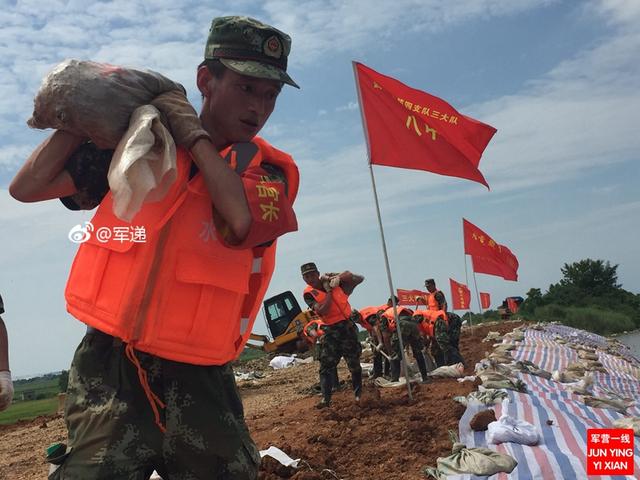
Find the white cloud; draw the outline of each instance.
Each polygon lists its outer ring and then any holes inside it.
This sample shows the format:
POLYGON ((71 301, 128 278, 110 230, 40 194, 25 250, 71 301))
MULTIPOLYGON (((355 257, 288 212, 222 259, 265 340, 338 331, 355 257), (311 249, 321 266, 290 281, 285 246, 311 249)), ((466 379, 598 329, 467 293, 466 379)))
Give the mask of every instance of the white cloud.
POLYGON ((358 103, 349 101, 346 105, 339 106, 335 109, 337 112, 346 111, 351 111, 356 110, 359 108, 358 103))

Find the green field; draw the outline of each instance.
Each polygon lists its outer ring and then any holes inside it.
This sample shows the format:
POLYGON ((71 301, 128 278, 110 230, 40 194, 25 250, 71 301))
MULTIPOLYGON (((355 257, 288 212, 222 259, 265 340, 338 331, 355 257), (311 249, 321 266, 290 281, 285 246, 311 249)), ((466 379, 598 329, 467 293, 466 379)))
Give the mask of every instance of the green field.
POLYGON ((0 425, 11 424, 19 420, 25 420, 34 418, 41 415, 49 415, 53 414, 57 411, 58 403, 58 398, 57 397, 48 398, 40 400, 27 401, 14 403, 6 410, 0 413, 0 425))
POLYGON ((26 380, 18 380, 14 381, 14 401, 21 401, 23 394, 33 396, 33 399, 41 399, 55 397, 60 392, 59 383, 59 375, 40 377, 26 380))

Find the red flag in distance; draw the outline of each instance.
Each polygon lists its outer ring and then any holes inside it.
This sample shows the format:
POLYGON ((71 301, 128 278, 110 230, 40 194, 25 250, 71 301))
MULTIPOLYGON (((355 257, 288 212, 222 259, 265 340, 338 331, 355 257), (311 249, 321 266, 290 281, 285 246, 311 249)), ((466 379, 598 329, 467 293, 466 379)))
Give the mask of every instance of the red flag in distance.
POLYGON ((416 300, 418 296, 419 297, 426 299, 429 293, 418 290, 409 290, 397 289, 397 296, 399 300, 398 304, 403 306, 414 305, 414 306, 418 304, 416 300))
POLYGON ((460 113, 444 100, 408 86, 393 78, 383 75, 360 63, 354 61, 354 66, 361 110, 369 149, 371 164, 428 171, 439 174, 472 180, 489 187, 484 177, 478 168, 481 156, 488 143, 496 132, 495 128, 460 113))
POLYGON ((511 253, 511 261, 515 262, 515 269, 503 261, 499 261, 492 258, 484 257, 472 256, 472 267, 474 272, 497 276, 501 277, 506 280, 517 281, 518 277, 517 271, 518 265, 517 260, 511 253))
POLYGON ((455 310, 468 310, 469 308, 471 295, 470 291, 467 286, 456 281, 450 278, 450 283, 452 303, 453 304, 452 309, 455 310))
POLYGON ((485 292, 479 292, 481 304, 482 309, 489 309, 490 305, 490 294, 485 292))

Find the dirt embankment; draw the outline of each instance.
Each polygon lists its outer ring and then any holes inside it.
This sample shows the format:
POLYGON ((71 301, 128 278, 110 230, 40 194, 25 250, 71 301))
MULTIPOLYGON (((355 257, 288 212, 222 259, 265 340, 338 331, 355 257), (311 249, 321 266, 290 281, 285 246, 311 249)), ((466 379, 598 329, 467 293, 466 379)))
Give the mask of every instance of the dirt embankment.
MULTIPOLYGON (((348 372, 342 361, 339 370, 340 378, 346 380, 344 391, 336 393, 330 409, 318 410, 314 407, 320 397, 313 394, 310 387, 318 382, 318 364, 312 363, 285 370, 271 372, 264 361, 253 361, 251 367, 266 372, 266 378, 240 382, 247 423, 259 448, 264 450, 272 444, 304 462, 298 472, 285 468, 270 459, 263 460, 260 476, 262 480, 278 480, 286 477, 296 480, 333 479, 356 480, 370 478, 383 479, 423 479, 422 466, 435 464, 436 457, 450 454, 449 430, 457 431, 458 420, 465 409, 451 399, 455 396, 467 394, 476 388, 471 382, 460 383, 453 379, 439 379, 425 385, 414 386, 413 401, 409 402, 406 388, 378 389, 368 384, 360 405, 355 403, 350 387, 348 372)), ((67 440, 62 417, 56 416, 8 426, 0 426, 0 479, 15 480, 40 480, 46 478, 48 467, 44 462, 44 450, 49 444, 67 440)), ((490 344, 481 342, 489 330, 506 333, 522 323, 506 322, 499 324, 487 325, 464 331, 461 340, 461 350, 468 364, 467 374, 471 374, 474 366, 490 348, 490 344)))

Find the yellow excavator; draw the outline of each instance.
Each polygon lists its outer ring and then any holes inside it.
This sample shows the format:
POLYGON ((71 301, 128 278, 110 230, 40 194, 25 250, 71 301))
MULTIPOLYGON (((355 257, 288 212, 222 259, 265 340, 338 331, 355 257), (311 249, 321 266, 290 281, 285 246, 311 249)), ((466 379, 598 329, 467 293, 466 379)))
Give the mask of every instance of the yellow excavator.
POLYGON ((303 311, 300 307, 295 297, 291 291, 286 291, 263 301, 263 312, 271 337, 252 333, 246 347, 262 350, 268 353, 284 353, 305 352, 309 347, 308 343, 303 336, 303 329, 310 321, 320 319, 314 312, 308 309, 303 311))

